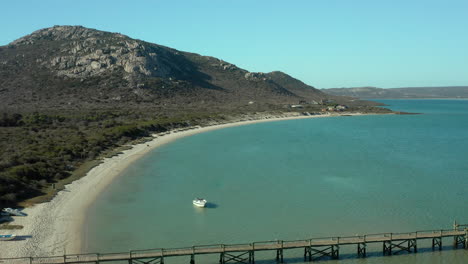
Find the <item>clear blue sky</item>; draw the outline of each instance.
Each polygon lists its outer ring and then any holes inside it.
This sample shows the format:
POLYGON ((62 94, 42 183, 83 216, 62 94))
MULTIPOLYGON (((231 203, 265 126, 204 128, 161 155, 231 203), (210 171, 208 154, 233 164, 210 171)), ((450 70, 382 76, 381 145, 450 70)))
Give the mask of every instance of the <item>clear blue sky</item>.
POLYGON ((129 36, 182 50, 217 57, 250 71, 266 72, 280 70, 318 88, 365 86, 383 87, 468 85, 468 0, 267 0, 149 0, 145 1, 99 0, 16 0, 2 2, 0 6, 0 45, 4 45, 35 30, 56 25, 81 25, 102 30, 122 33, 129 36))

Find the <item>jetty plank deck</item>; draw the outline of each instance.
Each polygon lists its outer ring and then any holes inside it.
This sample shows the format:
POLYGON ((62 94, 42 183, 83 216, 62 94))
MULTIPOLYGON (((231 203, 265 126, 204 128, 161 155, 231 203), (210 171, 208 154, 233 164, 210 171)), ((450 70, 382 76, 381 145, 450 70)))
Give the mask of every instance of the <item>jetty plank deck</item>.
POLYGON ((254 263, 254 252, 261 251, 276 251, 276 262, 283 262, 283 250, 304 248, 304 258, 311 261, 315 258, 326 257, 339 258, 339 246, 346 245, 356 245, 358 257, 366 257, 366 244, 373 243, 383 243, 383 255, 391 255, 401 251, 417 252, 417 240, 432 239, 432 248, 442 248, 442 238, 453 238, 453 246, 468 248, 468 225, 456 225, 450 230, 441 230, 421 231, 405 233, 388 233, 364 235, 360 236, 316 238, 304 240, 286 241, 269 241, 244 244, 218 244, 181 248, 138 250, 121 253, 93 254, 82 254, 46 257, 32 257, 0 259, 0 264, 34 264, 97 263, 115 261, 127 261, 133 263, 164 264, 164 258, 180 256, 190 256, 190 264, 195 264, 195 256, 206 254, 220 254, 220 263, 223 264, 227 262, 254 263))

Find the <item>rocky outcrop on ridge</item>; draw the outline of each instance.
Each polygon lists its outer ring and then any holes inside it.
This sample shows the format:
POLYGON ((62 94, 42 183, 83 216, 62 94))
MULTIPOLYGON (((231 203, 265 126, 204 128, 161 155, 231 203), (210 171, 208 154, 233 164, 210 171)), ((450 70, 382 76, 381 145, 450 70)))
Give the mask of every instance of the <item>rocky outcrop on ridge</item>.
POLYGON ((244 107, 254 100, 255 107, 266 108, 295 104, 301 101, 317 101, 332 97, 284 73, 277 72, 267 73, 250 72, 230 63, 217 58, 179 51, 171 48, 130 38, 119 33, 113 33, 77 26, 56 26, 36 31, 0 48, 0 98, 4 108, 80 108, 84 107, 111 108, 124 106, 128 108, 140 107, 179 108, 187 107, 196 108, 205 108, 219 107, 231 109, 244 107))
POLYGON ((43 40, 58 42, 62 42, 56 55, 49 60, 40 60, 40 64, 53 70, 60 76, 64 76, 74 78, 79 78, 99 75, 107 71, 111 71, 119 69, 123 69, 125 73, 132 75, 142 75, 156 77, 167 77, 178 72, 189 72, 194 69, 183 69, 179 63, 181 60, 179 53, 176 51, 156 45, 149 45, 141 41, 135 40, 121 34, 116 33, 114 34, 81 27, 69 26, 55 26, 55 27, 39 30, 27 36, 12 42, 11 45, 33 45, 39 41, 43 40))

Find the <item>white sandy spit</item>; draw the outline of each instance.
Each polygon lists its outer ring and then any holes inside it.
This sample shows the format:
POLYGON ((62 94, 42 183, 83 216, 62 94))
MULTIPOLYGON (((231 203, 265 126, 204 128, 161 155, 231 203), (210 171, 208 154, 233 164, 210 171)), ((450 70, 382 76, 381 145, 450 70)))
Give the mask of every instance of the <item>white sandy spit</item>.
MULTIPOLYGON (((328 117, 332 115, 303 116, 296 114, 289 114, 288 116, 276 117, 265 117, 260 120, 243 121, 206 127, 200 127, 156 135, 152 141, 136 145, 116 156, 104 159, 102 163, 88 172, 86 176, 68 185, 49 202, 38 204, 24 210, 28 217, 15 217, 12 224, 25 226, 20 230, 0 230, 0 234, 15 232, 18 238, 11 241, 0 241, 0 258, 6 258, 48 256, 58 256, 68 254, 85 253, 80 251, 83 224, 88 207, 97 197, 104 188, 128 166, 143 155, 157 147, 183 137, 212 130, 242 125, 264 122, 294 119, 328 117)), ((351 115, 361 115, 355 113, 351 115)))

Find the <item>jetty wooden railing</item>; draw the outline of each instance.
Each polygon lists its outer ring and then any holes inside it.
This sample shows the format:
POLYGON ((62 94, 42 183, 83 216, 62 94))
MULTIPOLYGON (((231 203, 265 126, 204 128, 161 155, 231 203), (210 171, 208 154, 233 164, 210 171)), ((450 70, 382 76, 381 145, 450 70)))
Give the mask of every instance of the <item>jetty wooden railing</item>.
POLYGON ((163 264, 167 258, 181 256, 189 256, 188 264, 195 264, 195 255, 219 254, 219 264, 236 263, 255 264, 255 252, 262 251, 272 251, 276 253, 276 263, 283 263, 284 258, 283 254, 284 250, 304 248, 304 261, 311 261, 324 258, 338 259, 340 246, 356 245, 357 251, 357 257, 363 258, 367 256, 367 244, 382 243, 383 255, 388 256, 403 252, 414 253, 418 252, 417 241, 432 239, 432 250, 441 250, 443 238, 453 238, 452 244, 454 248, 468 248, 468 225, 460 225, 455 223, 454 228, 449 230, 434 230, 403 233, 387 233, 360 235, 343 237, 329 237, 300 240, 286 241, 281 240, 256 242, 245 244, 225 244, 203 245, 179 248, 164 248, 141 250, 133 250, 129 252, 101 254, 97 253, 81 254, 73 254, 60 256, 40 257, 6 258, 0 259, 0 264, 60 264, 97 263, 117 261, 126 261, 130 264, 163 264))

